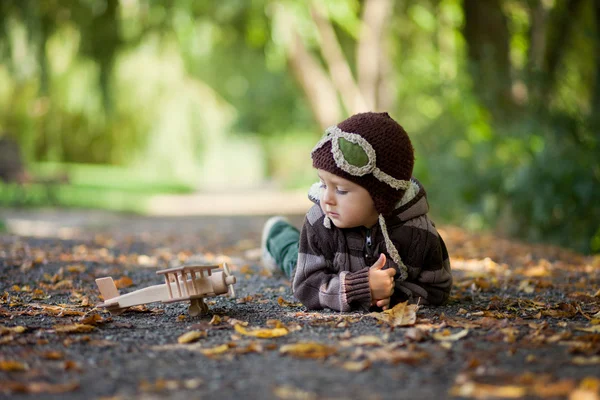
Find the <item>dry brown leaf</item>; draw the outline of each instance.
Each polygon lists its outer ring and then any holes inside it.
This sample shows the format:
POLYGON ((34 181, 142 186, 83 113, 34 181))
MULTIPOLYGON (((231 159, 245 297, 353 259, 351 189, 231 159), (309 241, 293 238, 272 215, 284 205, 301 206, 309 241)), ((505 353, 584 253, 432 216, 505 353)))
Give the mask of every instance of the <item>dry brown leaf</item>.
POLYGON ((25 371, 29 369, 28 365, 25 363, 19 361, 13 360, 0 360, 0 370, 5 371, 12 371, 10 372, 19 371, 25 371))
POLYGON ((89 332, 96 329, 94 326, 86 324, 81 324, 75 323, 77 324, 63 325, 55 325, 54 328, 56 332, 65 333, 84 333, 89 332))
POLYGON ((512 399, 524 397, 527 392, 527 388, 523 386, 512 385, 500 386, 477 383, 470 381, 463 384, 452 387, 449 393, 453 396, 479 399, 500 398, 512 399))
POLYGON ((573 364, 580 365, 587 365, 600 364, 600 356, 582 357, 584 356, 574 356, 571 361, 573 364))
POLYGON ((302 307, 303 305, 302 303, 296 302, 291 302, 287 301, 281 297, 279 297, 278 300, 278 304, 283 307, 302 307))
POLYGON ((133 285, 133 283, 132 279, 126 276, 124 276, 114 281, 115 284, 117 288, 122 289, 120 288, 125 288, 129 287, 133 285))
POLYGON ((273 393, 279 398, 285 400, 314 400, 318 398, 316 394, 311 392, 304 391, 300 389, 289 386, 278 386, 273 389, 273 393))
POLYGON ((68 305, 63 304, 57 305, 51 305, 35 303, 31 303, 27 305, 31 308, 36 309, 42 310, 39 312, 32 312, 28 315, 48 314, 54 316, 60 317, 69 316, 80 316, 85 315, 85 312, 77 310, 68 305))
POLYGON ((336 353, 337 349, 331 346, 315 342, 298 342, 298 343, 283 345, 279 350, 281 354, 287 354, 295 357, 302 358, 310 358, 321 359, 326 358, 336 353))
POLYGON ((73 370, 74 371, 81 371, 82 369, 80 365, 80 364, 75 361, 71 360, 65 360, 63 364, 63 369, 67 371, 73 370))
POLYGON ((91 313, 87 315, 85 315, 79 319, 80 324, 93 325, 97 325, 106 322, 107 320, 103 318, 100 314, 96 313, 91 313))
POLYGON ((0 326, 0 335, 11 334, 11 333, 20 334, 26 331, 27 328, 26 328, 22 326, 18 326, 10 327, 0 326))
POLYGON ((576 330, 588 332, 593 333, 600 333, 600 325, 593 325, 589 327, 579 327, 575 328, 576 330))
POLYGON ((383 346, 384 344, 381 338, 373 335, 363 335, 340 342, 340 346, 341 345, 345 347, 356 345, 354 346, 383 346))
POLYGON ((15 393, 24 393, 39 394, 43 393, 56 394, 64 393, 73 391, 79 388, 79 382, 63 383, 53 384, 45 382, 27 382, 27 383, 7 381, 3 381, 2 384, 4 390, 15 393))
POLYGON ((411 365, 415 365, 421 362, 421 361, 429 358, 429 354, 425 352, 416 350, 400 350, 387 347, 382 348, 377 348, 366 353, 366 355, 371 362, 387 362, 393 364, 403 363, 411 365))
POLYGON ((359 372, 364 370, 370 367, 372 363, 368 360, 363 360, 361 361, 349 361, 345 362, 341 365, 343 369, 344 369, 351 372, 359 372))
POLYGON ((274 338, 284 336, 288 334, 289 330, 285 327, 271 328, 273 329, 265 328, 256 328, 249 330, 239 324, 234 325, 236 332, 237 332, 243 335, 261 338, 274 338))
POLYGON ((468 329, 464 329, 453 334, 449 329, 446 329, 440 332, 436 332, 432 335, 435 340, 442 341, 456 341, 461 339, 466 336, 469 332, 469 330, 468 329))
POLYGON ((213 315, 209 323, 211 325, 218 325, 222 323, 222 318, 218 315, 214 314, 216 315, 213 315))
POLYGON ((66 266, 66 270, 71 273, 82 273, 86 271, 86 267, 84 265, 80 264, 73 264, 75 265, 70 265, 66 266))
POLYGON ((41 356, 46 359, 51 360, 62 360, 64 356, 61 352, 53 350, 51 350, 43 353, 41 356))
POLYGON ((576 385, 574 381, 565 379, 557 382, 537 382, 532 386, 531 392, 537 396, 544 398, 553 398, 559 396, 566 396, 573 391, 576 385))
POLYGON ((227 352, 231 347, 233 347, 228 344, 224 344, 211 348, 200 349, 199 351, 203 354, 208 357, 212 357, 220 355, 227 352))
POLYGON ((181 344, 191 343, 196 341, 201 338, 207 336, 206 332, 204 331, 193 330, 193 331, 186 332, 186 333, 178 337, 177 341, 181 344))
POLYGON ((416 313, 418 309, 418 305, 410 304, 406 301, 398 304, 391 309, 378 313, 374 312, 367 315, 373 317, 378 320, 388 324, 393 327, 414 325, 416 321, 416 313))

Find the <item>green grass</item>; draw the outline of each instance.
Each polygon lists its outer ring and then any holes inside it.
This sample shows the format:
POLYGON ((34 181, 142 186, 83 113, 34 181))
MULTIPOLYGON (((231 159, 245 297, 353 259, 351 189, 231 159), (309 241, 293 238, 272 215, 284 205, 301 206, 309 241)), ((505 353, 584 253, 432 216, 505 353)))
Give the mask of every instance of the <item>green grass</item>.
POLYGON ((151 177, 142 172, 120 167, 95 165, 63 164, 55 164, 46 163, 33 165, 30 170, 36 182, 49 182, 23 185, 0 183, 0 206, 9 207, 68 207, 101 209, 141 213, 145 212, 147 203, 153 196, 161 194, 179 194, 192 192, 193 188, 181 183, 168 180, 151 177), (60 181, 60 176, 66 176, 67 180, 60 181))

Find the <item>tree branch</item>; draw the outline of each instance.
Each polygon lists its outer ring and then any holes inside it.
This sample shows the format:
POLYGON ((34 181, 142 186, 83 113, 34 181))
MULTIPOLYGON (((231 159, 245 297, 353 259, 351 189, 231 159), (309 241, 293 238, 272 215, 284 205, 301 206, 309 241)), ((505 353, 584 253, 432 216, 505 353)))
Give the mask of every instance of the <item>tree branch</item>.
POLYGON ((341 97, 342 102, 347 112, 353 114, 359 112, 369 111, 370 109, 355 81, 350 68, 341 48, 329 19, 325 16, 321 6, 316 2, 312 2, 311 12, 320 35, 321 43, 321 53, 328 67, 330 76, 333 83, 341 97))
POLYGON ((357 65, 358 85, 368 107, 373 110, 377 110, 382 105, 379 100, 378 91, 378 85, 383 75, 383 68, 387 64, 385 59, 386 53, 382 50, 383 40, 383 35, 393 8, 393 4, 391 0, 366 0, 364 7, 359 40, 357 46, 357 65))
POLYGON ((307 98, 308 102, 316 121, 322 129, 337 123, 341 118, 342 114, 338 97, 333 84, 317 59, 308 51, 299 34, 295 25, 293 16, 282 6, 278 6, 276 11, 282 23, 283 31, 280 33, 287 38, 285 48, 288 63, 294 76, 302 88, 307 98))

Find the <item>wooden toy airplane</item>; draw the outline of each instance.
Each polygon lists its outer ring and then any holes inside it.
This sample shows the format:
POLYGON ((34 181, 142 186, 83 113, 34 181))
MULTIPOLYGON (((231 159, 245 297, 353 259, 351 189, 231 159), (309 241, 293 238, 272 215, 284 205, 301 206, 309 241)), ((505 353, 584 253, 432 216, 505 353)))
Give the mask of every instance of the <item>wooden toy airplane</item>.
POLYGON ((216 265, 205 266, 189 265, 157 271, 157 275, 164 275, 165 283, 148 287, 126 294, 120 295, 111 276, 96 279, 96 283, 105 301, 96 306, 106 308, 113 314, 120 314, 128 307, 160 301, 164 303, 169 303, 190 300, 188 311, 190 317, 208 313, 208 307, 204 301, 204 298, 228 293, 230 297, 235 297, 235 292, 233 286, 236 282, 236 278, 230 272, 228 266, 224 262, 222 271, 211 272, 220 267, 216 265))

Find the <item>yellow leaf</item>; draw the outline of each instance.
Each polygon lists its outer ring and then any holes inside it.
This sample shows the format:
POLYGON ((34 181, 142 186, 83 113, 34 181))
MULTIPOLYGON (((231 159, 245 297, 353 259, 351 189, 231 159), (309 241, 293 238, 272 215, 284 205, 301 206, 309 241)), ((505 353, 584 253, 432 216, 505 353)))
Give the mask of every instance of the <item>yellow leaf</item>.
POLYGON ((575 328, 576 330, 588 332, 593 333, 600 333, 600 325, 592 325, 594 326, 586 327, 581 327, 575 328))
POLYGON ((285 345, 280 348, 280 353, 283 354, 289 354, 289 355, 301 358, 326 358, 331 355, 336 353, 337 351, 335 347, 329 346, 324 344, 313 342, 300 342, 298 343, 285 345))
POLYGON ((54 351, 50 350, 52 351, 46 351, 46 352, 42 354, 42 357, 49 360, 60 360, 64 357, 62 353, 58 351, 54 351))
POLYGON ((311 392, 304 391, 290 386, 280 386, 273 389, 274 394, 280 399, 289 400, 315 400, 318 398, 316 394, 311 392))
POLYGON ((387 323, 391 326, 395 327, 400 326, 407 326, 414 325, 416 321, 416 313, 418 309, 418 306, 413 304, 409 305, 408 301, 398 304, 391 309, 378 313, 371 313, 367 315, 375 318, 380 321, 387 323))
POLYGON ((362 346, 383 346, 383 341, 379 337, 371 335, 362 335, 341 343, 344 345, 353 346, 351 345, 362 346))
POLYGON ((130 277, 124 276, 114 281, 115 284, 117 288, 125 288, 133 285, 133 282, 130 277))
POLYGON ((79 324, 75 323, 77 324, 65 325, 58 325, 54 326, 54 328, 56 332, 65 333, 82 333, 89 332, 95 329, 95 327, 91 325, 85 324, 79 324))
POLYGON ((178 337, 177 341, 181 344, 190 343, 194 342, 201 338, 206 336, 206 332, 202 331, 194 330, 195 331, 190 331, 178 337))
POLYGON ((210 322, 208 323, 211 325, 217 325, 221 324, 222 320, 220 316, 215 314, 212 318, 210 322))
POLYGON ((289 330, 284 327, 270 329, 268 328, 261 328, 249 330, 245 328, 239 324, 234 325, 234 327, 237 332, 243 335, 261 338, 272 338, 284 336, 288 334, 289 330))
POLYGON ((577 356, 572 358, 572 363, 574 364, 581 365, 585 365, 600 364, 600 356, 595 356, 587 357, 581 356, 577 356))
POLYGON ((464 329, 458 332, 453 334, 447 329, 444 330, 440 332, 437 332, 432 335, 435 340, 442 341, 455 341, 459 340, 467 335, 469 331, 468 329, 464 329))
POLYGON ((302 303, 295 302, 291 302, 287 301, 281 297, 279 297, 278 300, 278 304, 283 307, 301 307, 303 306, 302 303))
POLYGON ((2 335, 10 333, 15 333, 19 334, 25 332, 26 330, 26 328, 22 326, 7 327, 1 326, 0 327, 0 335, 2 335))
POLYGON ((210 357, 213 356, 222 354, 226 352, 231 348, 228 344, 223 344, 212 348, 200 349, 199 351, 206 356, 210 357))
POLYGON ((27 364, 18 361, 10 360, 0 360, 0 370, 5 371, 24 371, 28 369, 29 368, 27 364))
POLYGON ((470 381, 460 385, 455 385, 450 391, 451 396, 463 397, 467 397, 479 399, 494 398, 508 398, 506 399, 520 398, 525 396, 527 392, 526 387, 513 385, 501 386, 477 383, 470 381))
POLYGON ((362 361, 351 361, 345 362, 342 364, 342 368, 348 371, 353 372, 359 372, 364 370, 370 367, 372 363, 368 360, 364 360, 362 361))

